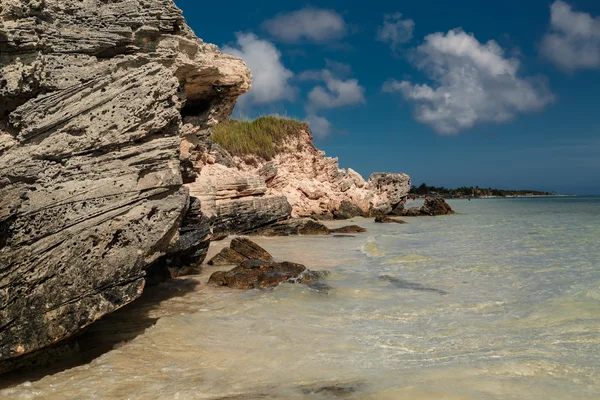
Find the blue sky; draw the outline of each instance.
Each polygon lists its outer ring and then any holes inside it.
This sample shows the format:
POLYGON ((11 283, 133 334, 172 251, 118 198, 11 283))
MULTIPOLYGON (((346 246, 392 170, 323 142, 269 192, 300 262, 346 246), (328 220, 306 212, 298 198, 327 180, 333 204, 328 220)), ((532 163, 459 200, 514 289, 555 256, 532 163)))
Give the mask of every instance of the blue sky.
POLYGON ((472 0, 368 1, 275 2, 266 0, 215 2, 175 0, 199 37, 245 59, 255 75, 253 90, 242 98, 233 115, 253 118, 260 115, 276 113, 309 121, 316 137, 316 144, 330 156, 339 158, 341 167, 352 167, 366 178, 375 171, 407 172, 414 182, 448 186, 473 185, 509 188, 525 188, 584 194, 600 194, 600 2, 589 0, 541 0, 486 2, 472 0))

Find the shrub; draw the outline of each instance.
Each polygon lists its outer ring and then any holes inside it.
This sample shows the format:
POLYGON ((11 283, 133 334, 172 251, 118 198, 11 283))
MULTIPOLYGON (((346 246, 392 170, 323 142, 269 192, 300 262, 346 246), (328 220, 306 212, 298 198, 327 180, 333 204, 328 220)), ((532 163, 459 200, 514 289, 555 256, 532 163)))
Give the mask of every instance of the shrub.
POLYGON ((254 155, 259 156, 266 160, 272 159, 277 153, 281 151, 286 138, 293 136, 298 136, 300 129, 309 129, 306 124, 297 120, 287 119, 275 116, 269 116, 265 117, 261 117, 253 121, 229 119, 216 125, 212 128, 212 132, 211 140, 225 149, 231 154, 237 156, 254 155))

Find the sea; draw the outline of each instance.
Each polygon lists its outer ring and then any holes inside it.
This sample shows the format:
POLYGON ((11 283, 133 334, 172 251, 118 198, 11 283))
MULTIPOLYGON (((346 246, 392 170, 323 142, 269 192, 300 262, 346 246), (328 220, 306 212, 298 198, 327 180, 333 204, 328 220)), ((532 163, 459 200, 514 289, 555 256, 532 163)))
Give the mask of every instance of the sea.
MULTIPOLYGON (((449 200, 457 214, 437 217, 406 218, 407 224, 375 224, 371 218, 329 223, 334 227, 355 223, 368 229, 367 233, 350 235, 256 238, 277 260, 299 262, 311 269, 331 272, 319 285, 313 287, 288 282, 273 289, 241 291, 206 286, 207 278, 219 268, 206 266, 200 276, 178 279, 147 290, 141 299, 95 323, 79 340, 80 355, 51 367, 0 377, 0 399, 418 399, 519 399, 600 399, 600 197, 543 197, 533 198, 449 200)), ((228 244, 216 241, 210 255, 228 244)))

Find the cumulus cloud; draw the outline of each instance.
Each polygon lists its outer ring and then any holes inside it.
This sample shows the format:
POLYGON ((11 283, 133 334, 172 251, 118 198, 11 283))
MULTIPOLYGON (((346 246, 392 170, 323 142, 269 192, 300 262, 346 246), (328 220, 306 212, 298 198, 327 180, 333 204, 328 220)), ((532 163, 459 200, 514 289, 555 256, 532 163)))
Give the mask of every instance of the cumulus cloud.
POLYGON ((251 70, 253 78, 251 90, 240 98, 241 103, 250 102, 254 104, 266 104, 281 100, 292 100, 295 92, 294 88, 290 85, 289 80, 295 75, 284 66, 281 60, 281 54, 277 48, 269 41, 260 39, 253 33, 237 33, 237 47, 223 47, 223 52, 232 54, 243 59, 251 70))
POLYGON ((331 124, 326 118, 318 116, 313 114, 309 114, 306 119, 306 121, 309 125, 314 136, 318 138, 322 138, 328 136, 331 132, 331 124))
POLYGON ((336 12, 332 10, 308 7, 296 11, 279 15, 272 19, 268 20, 263 23, 263 27, 273 36, 281 41, 293 43, 306 40, 318 43, 323 43, 341 38, 347 33, 347 26, 342 16, 336 12))
POLYGON ((300 79, 322 80, 325 86, 318 85, 311 90, 308 95, 308 100, 307 109, 311 110, 339 108, 345 106, 365 103, 365 99, 364 95, 365 89, 359 83, 357 79, 341 79, 335 76, 330 70, 325 69, 321 71, 308 71, 300 75, 300 79))
POLYGON ((412 51, 412 62, 433 81, 435 85, 415 84, 409 81, 388 80, 382 88, 387 92, 400 92, 407 101, 415 102, 415 115, 417 120, 432 127, 441 134, 452 135, 481 123, 491 122, 499 123, 511 120, 518 114, 540 110, 554 99, 543 79, 520 77, 518 73, 520 63, 518 59, 506 57, 503 50, 493 39, 482 45, 475 37, 459 29, 454 29, 445 34, 437 33, 426 36, 424 43, 412 51))
POLYGON ((564 1, 558 0, 551 5, 551 26, 549 32, 545 35, 541 45, 541 53, 560 68, 564 70, 571 71, 578 69, 585 69, 600 68, 600 16, 595 18, 587 13, 573 11, 572 7, 564 1))
POLYGON ((411 19, 402 19, 403 14, 398 12, 393 14, 385 14, 383 25, 378 28, 377 33, 377 40, 384 42, 389 43, 393 50, 397 49, 400 45, 408 42, 412 39, 415 22, 411 19))

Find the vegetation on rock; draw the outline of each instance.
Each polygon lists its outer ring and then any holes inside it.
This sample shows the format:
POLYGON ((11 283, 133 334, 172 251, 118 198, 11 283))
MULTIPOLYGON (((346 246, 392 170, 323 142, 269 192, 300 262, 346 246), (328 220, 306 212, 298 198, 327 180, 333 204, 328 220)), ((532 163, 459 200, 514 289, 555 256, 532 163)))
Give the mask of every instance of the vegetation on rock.
POLYGON ((301 129, 308 129, 307 124, 296 120, 283 118, 276 116, 260 117, 252 121, 231 119, 226 120, 218 124, 212 128, 211 140, 225 149, 233 155, 240 156, 252 155, 259 156, 266 160, 272 159, 276 154, 282 150, 285 139, 291 136, 296 136, 301 129))

